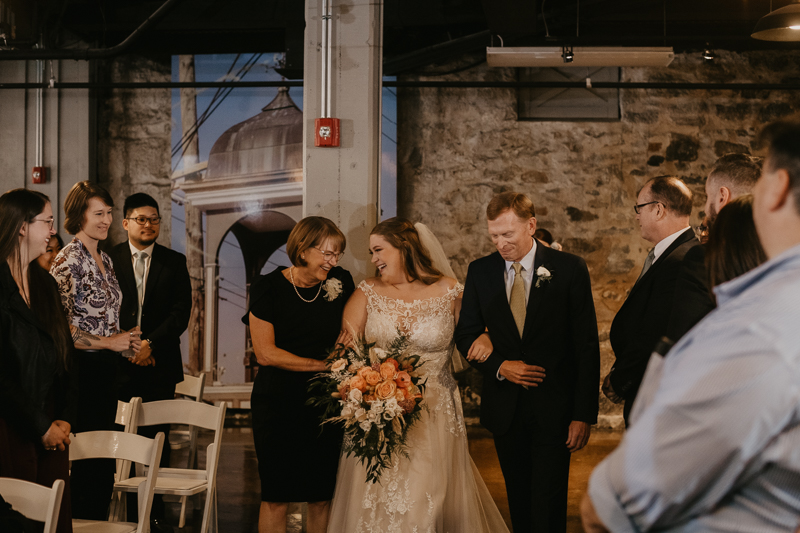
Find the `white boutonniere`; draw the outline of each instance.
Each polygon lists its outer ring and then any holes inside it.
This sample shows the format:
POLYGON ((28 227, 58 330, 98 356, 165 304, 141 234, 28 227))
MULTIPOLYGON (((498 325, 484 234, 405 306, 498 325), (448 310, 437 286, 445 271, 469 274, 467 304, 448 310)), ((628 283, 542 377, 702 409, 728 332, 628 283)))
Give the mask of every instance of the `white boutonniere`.
POLYGON ((536 278, 535 288, 538 288, 545 283, 548 283, 552 278, 552 273, 546 268, 543 266, 541 266, 536 269, 536 273, 537 279, 536 278))
POLYGON ((327 301, 332 301, 336 299, 342 292, 342 283, 339 279, 335 278, 330 278, 324 283, 323 287, 325 291, 325 296, 324 296, 327 301))

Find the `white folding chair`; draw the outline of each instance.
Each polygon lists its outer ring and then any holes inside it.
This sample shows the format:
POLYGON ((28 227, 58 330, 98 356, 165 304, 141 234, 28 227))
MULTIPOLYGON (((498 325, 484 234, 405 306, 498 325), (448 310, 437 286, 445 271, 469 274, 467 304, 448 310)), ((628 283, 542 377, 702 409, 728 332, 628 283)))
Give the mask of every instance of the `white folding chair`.
POLYGON ((44 522, 44 533, 55 533, 65 482, 59 479, 55 481, 52 488, 22 480, 10 478, 0 478, 0 494, 11 507, 29 519, 39 522, 44 522))
MULTIPOLYGON (((206 493, 206 500, 200 533, 208 533, 213 509, 214 532, 218 531, 216 506, 216 476, 226 409, 224 404, 218 407, 195 402, 180 400, 167 400, 141 403, 138 419, 138 426, 147 426, 165 424, 182 424, 214 431, 214 439, 207 449, 205 469, 160 468, 155 494, 185 496, 206 493)), ((132 492, 141 480, 143 473, 137 466, 137 476, 115 483, 114 490, 121 492, 132 492)), ((182 505, 179 528, 183 528, 185 524, 185 499, 182 505)), ((138 427, 131 430, 137 431, 138 427)))
MULTIPOLYGON (((198 429, 191 425, 188 429, 171 429, 169 436, 169 442, 171 450, 175 451, 185 448, 189 449, 187 468, 197 468, 196 453, 198 429)), ((190 398, 196 402, 202 402, 205 383, 205 373, 200 373, 197 377, 184 374, 184 380, 176 385, 176 394, 186 399, 190 398)), ((182 498, 182 504, 185 505, 185 498, 182 498)))
MULTIPOLYGON (((159 474, 159 465, 164 437, 163 432, 159 432, 153 440, 136 434, 110 431, 93 431, 71 435, 70 461, 97 458, 122 459, 149 467, 147 473, 132 485, 132 492, 138 492, 138 523, 114 521, 114 515, 107 521, 94 521, 73 519, 73 532, 78 533, 150 533, 150 515, 156 481, 159 474)), ((123 481, 128 478, 126 470, 122 470, 116 474, 123 481)))

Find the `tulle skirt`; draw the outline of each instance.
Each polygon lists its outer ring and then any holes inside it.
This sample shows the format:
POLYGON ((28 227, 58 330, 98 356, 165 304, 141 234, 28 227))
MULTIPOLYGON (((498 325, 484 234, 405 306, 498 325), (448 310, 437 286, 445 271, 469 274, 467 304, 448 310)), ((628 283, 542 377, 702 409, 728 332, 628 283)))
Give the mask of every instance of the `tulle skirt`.
POLYGON ((330 533, 507 533, 508 529, 469 453, 460 400, 457 388, 429 386, 425 394, 429 408, 409 431, 408 441, 408 457, 398 456, 393 466, 384 470, 379 483, 366 483, 366 470, 357 458, 341 456, 328 529, 330 533))

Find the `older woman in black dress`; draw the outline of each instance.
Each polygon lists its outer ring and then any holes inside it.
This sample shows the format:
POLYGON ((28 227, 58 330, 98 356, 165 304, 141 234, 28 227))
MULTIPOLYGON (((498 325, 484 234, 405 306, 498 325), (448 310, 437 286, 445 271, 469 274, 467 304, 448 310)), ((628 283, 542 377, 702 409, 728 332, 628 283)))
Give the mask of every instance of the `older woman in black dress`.
POLYGON ((255 282, 251 287, 249 312, 242 320, 249 325, 255 353, 260 369, 254 384, 251 402, 254 437, 262 488, 262 501, 259 520, 259 533, 285 532, 288 502, 308 502, 307 530, 311 533, 325 532, 334 488, 341 443, 341 430, 330 425, 320 429, 319 410, 306 406, 308 381, 316 373, 325 370, 326 352, 338 342, 347 342, 346 333, 339 333, 344 306, 354 289, 353 276, 337 265, 346 245, 345 237, 332 221, 321 217, 307 217, 297 224, 288 238, 287 252, 293 266, 279 268, 255 282))

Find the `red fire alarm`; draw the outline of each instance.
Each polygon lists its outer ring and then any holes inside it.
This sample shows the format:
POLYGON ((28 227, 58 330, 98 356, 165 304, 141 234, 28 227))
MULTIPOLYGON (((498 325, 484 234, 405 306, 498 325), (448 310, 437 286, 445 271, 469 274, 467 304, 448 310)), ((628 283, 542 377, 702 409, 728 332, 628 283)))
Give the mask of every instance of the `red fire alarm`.
POLYGON ((315 121, 315 147, 338 147, 340 144, 340 120, 337 118, 317 118, 315 121))
POLYGON ((33 167, 32 174, 32 184, 42 184, 46 183, 47 179, 47 167, 33 167))

